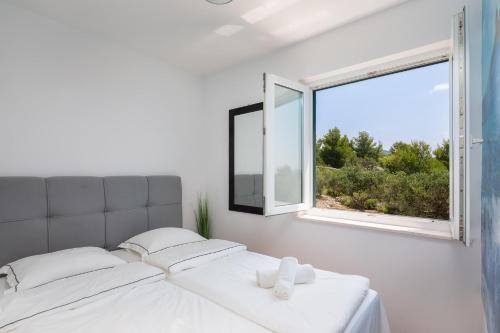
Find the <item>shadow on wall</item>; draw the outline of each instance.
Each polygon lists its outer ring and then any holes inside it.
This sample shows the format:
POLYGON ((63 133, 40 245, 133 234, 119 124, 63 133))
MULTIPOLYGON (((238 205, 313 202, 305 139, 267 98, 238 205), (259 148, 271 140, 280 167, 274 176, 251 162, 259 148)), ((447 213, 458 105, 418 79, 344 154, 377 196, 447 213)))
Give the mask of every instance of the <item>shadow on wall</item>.
POLYGON ((500 332, 500 191, 500 93, 500 35, 500 0, 483 0, 483 131, 484 143, 483 147, 482 212, 482 265, 483 269, 482 276, 483 281, 482 286, 483 300, 485 311, 488 332, 500 332))

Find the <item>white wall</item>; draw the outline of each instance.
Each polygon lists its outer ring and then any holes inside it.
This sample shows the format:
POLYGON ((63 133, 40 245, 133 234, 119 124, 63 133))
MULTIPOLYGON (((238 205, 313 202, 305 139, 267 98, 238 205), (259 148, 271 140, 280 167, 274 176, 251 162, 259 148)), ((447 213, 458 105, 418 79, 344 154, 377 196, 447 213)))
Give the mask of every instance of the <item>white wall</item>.
POLYGON ((47 176, 60 175, 130 175, 173 174, 182 176, 185 226, 193 227, 193 203, 197 191, 203 190, 203 176, 200 172, 200 107, 201 83, 199 79, 150 58, 113 44, 97 36, 82 33, 40 16, 0 3, 0 176, 23 175, 47 176))
POLYGON ((457 242, 414 237, 406 235, 301 221, 292 215, 285 215, 268 218, 228 211, 227 204, 228 132, 227 125, 228 109, 262 101, 262 72, 268 72, 296 80, 450 38, 451 17, 464 2, 470 5, 468 13, 469 23, 472 131, 475 138, 481 135, 481 80, 480 58, 481 0, 413 0, 400 6, 272 54, 233 67, 205 78, 204 83, 204 102, 207 143, 207 183, 211 205, 215 237, 231 239, 249 244, 250 249, 276 256, 294 255, 319 267, 340 272, 365 275, 371 279, 372 287, 380 293, 387 309, 393 332, 438 333, 454 332, 473 333, 482 332, 482 310, 480 294, 480 152, 477 148, 472 151, 472 248, 466 248, 457 242))
MULTIPOLYGON (((280 51, 237 66, 205 78, 203 87, 198 79, 145 56, 115 45, 98 37, 76 31, 50 20, 0 3, 0 175, 79 175, 178 174, 183 178, 185 226, 193 228, 192 207, 197 192, 207 187, 213 216, 215 236, 245 242, 251 249, 277 256, 294 255, 321 268, 369 276, 373 288, 381 293, 394 332, 454 332, 473 333, 481 331, 482 319, 480 292, 480 213, 479 208, 480 151, 473 150, 472 207, 472 248, 466 248, 455 242, 419 238, 390 233, 300 221, 291 214, 269 218, 227 211, 228 109, 261 101, 262 72, 266 71, 295 80, 449 38, 451 14, 463 3, 458 0, 412 0, 406 4, 280 51)), ((475 136, 480 136, 481 117, 480 38, 480 0, 462 0, 469 3, 471 53, 472 125, 475 136)))

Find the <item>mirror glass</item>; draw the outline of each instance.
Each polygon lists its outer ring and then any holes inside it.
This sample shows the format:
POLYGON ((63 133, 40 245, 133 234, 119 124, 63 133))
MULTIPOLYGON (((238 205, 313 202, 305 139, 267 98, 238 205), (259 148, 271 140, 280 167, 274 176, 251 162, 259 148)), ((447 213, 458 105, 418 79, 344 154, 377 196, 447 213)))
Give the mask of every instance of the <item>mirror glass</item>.
POLYGON ((233 210, 259 214, 263 214, 263 113, 262 102, 244 107, 230 110, 230 196, 229 209, 233 210))

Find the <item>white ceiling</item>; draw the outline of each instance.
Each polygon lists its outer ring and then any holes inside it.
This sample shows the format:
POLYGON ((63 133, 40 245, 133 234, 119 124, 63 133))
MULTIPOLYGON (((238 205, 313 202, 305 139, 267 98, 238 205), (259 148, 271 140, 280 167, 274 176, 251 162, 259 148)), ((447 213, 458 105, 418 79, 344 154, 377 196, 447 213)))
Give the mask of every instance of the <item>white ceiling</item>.
POLYGON ((396 5, 409 0, 236 0, 226 5, 213 5, 203 0, 4 0, 8 3, 28 9, 79 29, 97 34, 126 45, 148 55, 159 58, 173 65, 197 74, 207 74, 258 55, 264 54, 396 5))

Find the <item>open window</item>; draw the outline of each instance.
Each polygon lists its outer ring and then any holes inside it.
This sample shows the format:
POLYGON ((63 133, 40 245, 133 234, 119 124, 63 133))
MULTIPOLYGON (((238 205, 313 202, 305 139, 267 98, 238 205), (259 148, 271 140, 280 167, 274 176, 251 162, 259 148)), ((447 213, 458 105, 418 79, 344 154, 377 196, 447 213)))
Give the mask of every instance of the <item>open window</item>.
POLYGON ((266 216, 292 212, 308 209, 311 205, 312 170, 311 137, 312 128, 311 115, 311 89, 301 84, 287 80, 271 74, 264 74, 264 211, 266 216))
POLYGON ((270 74, 264 74, 263 153, 263 212, 265 216, 308 210, 304 215, 347 221, 360 222, 364 225, 393 226, 392 230, 401 230, 443 238, 454 238, 468 244, 468 150, 470 143, 468 132, 465 9, 453 17, 453 30, 451 39, 306 79, 298 83, 270 74), (377 101, 386 98, 385 105, 395 104, 392 110, 371 110, 370 114, 361 115, 351 110, 349 126, 342 127, 346 119, 335 118, 325 129, 322 123, 323 113, 336 113, 344 105, 364 103, 367 108, 375 108, 377 101), (345 98, 333 102, 324 110, 319 110, 320 95, 327 91, 344 91, 345 98), (401 138, 389 138, 385 133, 399 128, 410 128, 401 132, 401 138), (363 123, 378 129, 379 137, 360 127, 363 123), (402 87, 411 92, 402 98, 389 100, 402 93, 402 87), (326 189, 321 181, 336 183, 326 189), (397 118, 400 123, 385 127, 397 118), (420 102, 420 110, 415 109, 416 102, 420 102), (357 133, 348 133, 354 126, 357 133), (400 113, 391 119, 391 113, 400 113), (365 85, 364 90, 355 87, 365 85), (322 155, 324 149, 331 151, 322 155), (411 129, 414 137, 408 136, 411 129))

